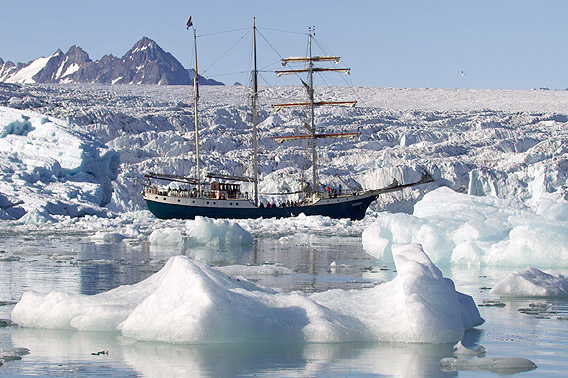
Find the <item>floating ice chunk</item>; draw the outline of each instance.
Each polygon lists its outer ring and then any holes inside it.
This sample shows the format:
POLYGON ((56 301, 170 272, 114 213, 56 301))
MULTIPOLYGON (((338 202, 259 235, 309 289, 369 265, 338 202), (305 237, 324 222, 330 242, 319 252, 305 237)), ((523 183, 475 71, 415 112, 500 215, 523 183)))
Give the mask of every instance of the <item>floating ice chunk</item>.
POLYGON ((447 372, 452 372, 462 370, 483 371, 487 370, 492 372, 504 374, 511 374, 533 370, 538 367, 530 360, 523 358, 476 358, 472 359, 450 358, 444 358, 439 363, 441 370, 447 372))
POLYGON ((249 245, 253 243, 253 237, 236 222, 218 219, 211 219, 198 216, 193 220, 186 221, 186 233, 188 237, 188 241, 192 241, 198 244, 233 245, 249 245))
POLYGON ((478 346, 476 349, 472 349, 468 348, 463 345, 462 341, 459 341, 453 348, 454 352, 453 352, 455 356, 457 356, 460 358, 477 356, 478 357, 484 356, 487 352, 486 348, 482 346, 478 346))
POLYGON ((330 292, 310 295, 299 293, 285 294, 257 286, 243 279, 232 279, 202 263, 195 262, 184 256, 173 256, 159 272, 138 284, 121 286, 108 292, 90 296, 53 292, 46 295, 27 291, 12 311, 12 321, 25 327, 90 330, 120 330, 123 335, 139 340, 160 341, 175 343, 216 343, 280 341, 334 342, 368 340, 444 343, 461 339, 465 330, 483 322, 471 297, 456 292, 451 280, 445 279, 418 245, 394 247, 398 275, 393 281, 368 290, 354 291, 335 290, 330 292))
POLYGON ((252 276, 267 275, 274 276, 285 275, 289 275, 294 274, 293 270, 287 267, 280 265, 272 264, 267 265, 258 266, 238 265, 230 265, 226 266, 214 267, 213 269, 220 271, 227 275, 234 276, 243 276, 247 277, 252 276))
POLYGON ((181 233, 177 228, 165 227, 167 228, 162 228, 154 230, 149 236, 149 240, 150 244, 155 245, 178 245, 183 244, 183 238, 181 233))
POLYGON ((490 292, 491 295, 495 295, 513 297, 563 297, 568 296, 568 276, 552 272, 546 273, 538 269, 532 267, 528 267, 524 269, 513 273, 506 277, 495 285, 490 292))
POLYGON ((0 348, 0 366, 2 365, 2 361, 8 362, 7 361, 21 360, 22 356, 26 355, 30 353, 29 349, 25 348, 16 348, 12 349, 0 348))
POLYGON ((95 234, 90 237, 91 240, 97 242, 107 243, 118 242, 124 239, 125 237, 126 236, 120 234, 120 233, 111 232, 97 231, 95 234))

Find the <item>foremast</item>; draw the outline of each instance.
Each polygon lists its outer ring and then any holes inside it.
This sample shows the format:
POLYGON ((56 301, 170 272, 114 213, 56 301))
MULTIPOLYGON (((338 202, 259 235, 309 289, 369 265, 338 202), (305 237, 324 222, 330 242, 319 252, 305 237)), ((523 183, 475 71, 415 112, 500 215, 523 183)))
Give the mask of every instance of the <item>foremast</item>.
POLYGON ((313 30, 311 26, 308 30, 308 57, 291 57, 282 59, 282 65, 285 66, 290 63, 307 63, 306 67, 298 69, 282 70, 276 72, 278 76, 292 74, 307 73, 307 83, 301 80, 307 92, 308 98, 308 102, 289 103, 272 105, 277 111, 283 108, 300 106, 309 108, 310 122, 304 125, 309 134, 305 135, 294 136, 275 138, 277 141, 282 142, 288 140, 309 138, 311 143, 312 167, 312 190, 317 194, 319 191, 319 184, 317 164, 317 160, 316 139, 324 137, 352 137, 359 133, 325 134, 316 134, 317 130, 315 119, 315 108, 318 106, 328 105, 343 106, 354 106, 357 101, 315 101, 313 76, 314 72, 338 72, 350 74, 350 68, 333 68, 315 67, 313 62, 328 62, 339 63, 341 57, 333 56, 312 56, 312 46, 313 30))

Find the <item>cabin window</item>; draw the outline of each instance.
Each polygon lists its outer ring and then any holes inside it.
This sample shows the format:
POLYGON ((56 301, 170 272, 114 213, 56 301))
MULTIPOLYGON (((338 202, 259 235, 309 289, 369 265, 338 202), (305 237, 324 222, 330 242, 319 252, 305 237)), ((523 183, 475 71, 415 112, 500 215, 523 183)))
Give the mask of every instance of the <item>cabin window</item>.
POLYGON ((207 201, 206 204, 209 204, 211 202, 207 201))
POLYGON ((180 199, 178 199, 178 202, 180 202, 180 199))

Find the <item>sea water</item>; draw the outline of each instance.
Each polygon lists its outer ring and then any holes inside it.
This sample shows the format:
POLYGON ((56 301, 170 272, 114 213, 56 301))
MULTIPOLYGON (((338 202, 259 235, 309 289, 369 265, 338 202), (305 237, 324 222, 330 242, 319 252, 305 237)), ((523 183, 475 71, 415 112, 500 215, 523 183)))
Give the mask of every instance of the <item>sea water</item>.
MULTIPOLYGON (((377 260, 363 251, 360 237, 319 237, 315 239, 258 237, 251 246, 154 246, 142 241, 95 242, 84 233, 46 233, 19 235, 2 232, 0 236, 0 319, 9 319, 15 304, 24 292, 34 290, 45 294, 55 290, 69 293, 96 294, 122 285, 137 283, 161 269, 169 257, 181 254, 228 270, 229 274, 238 274, 239 267, 270 266, 287 268, 269 270, 273 274, 260 274, 261 270, 247 270, 246 278, 254 282, 286 292, 297 290, 309 293, 338 288, 349 290, 362 290, 391 280, 397 274, 393 266, 377 260)), ((180 376, 203 377, 366 377, 383 376, 406 377, 493 376, 491 371, 447 371, 439 367, 440 359, 453 356, 453 344, 357 343, 283 343, 278 340, 260 344, 252 343, 233 345, 184 345, 135 341, 113 332, 90 332, 38 329, 10 326, 0 328, 0 346, 4 352, 20 348, 30 349, 20 360, 6 360, 0 368, 0 376, 38 375, 42 376, 171 377, 180 376)), ((568 370, 568 299, 500 299, 489 295, 492 286, 512 272, 513 268, 461 268, 453 266, 439 266, 445 276, 454 280, 457 290, 472 296, 478 305, 485 324, 467 332, 462 343, 468 347, 485 346, 488 357, 528 358, 537 365, 537 369, 521 374, 536 377, 564 377, 568 370), (542 311, 528 312, 543 303, 542 311)))

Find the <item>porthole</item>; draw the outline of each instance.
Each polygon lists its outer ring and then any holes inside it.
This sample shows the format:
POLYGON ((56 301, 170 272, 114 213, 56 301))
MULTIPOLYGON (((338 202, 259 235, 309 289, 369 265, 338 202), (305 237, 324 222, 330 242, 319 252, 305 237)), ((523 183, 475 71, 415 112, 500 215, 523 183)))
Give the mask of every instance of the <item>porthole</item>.
POLYGON ((182 200, 179 199, 176 201, 180 202, 182 200))

